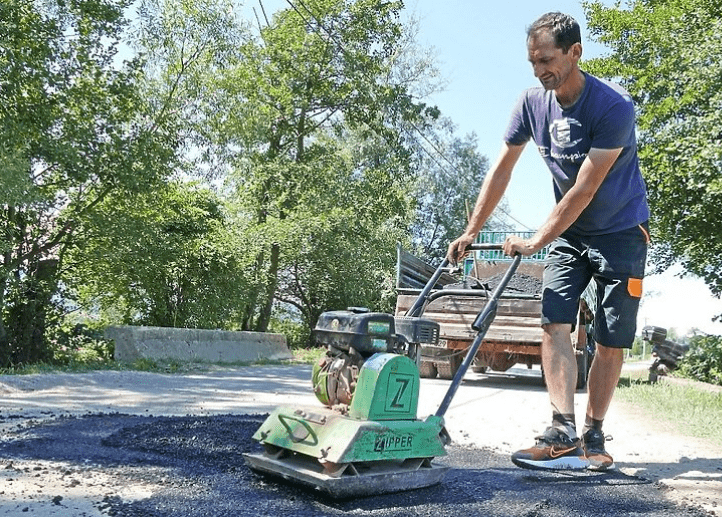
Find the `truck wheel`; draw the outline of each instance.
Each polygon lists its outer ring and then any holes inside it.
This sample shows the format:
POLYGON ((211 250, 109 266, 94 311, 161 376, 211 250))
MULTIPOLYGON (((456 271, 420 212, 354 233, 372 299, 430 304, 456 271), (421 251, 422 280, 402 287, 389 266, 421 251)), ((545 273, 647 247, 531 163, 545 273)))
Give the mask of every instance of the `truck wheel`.
POLYGON ((425 378, 430 378, 432 379, 437 377, 438 371, 436 366, 432 361, 422 360, 419 369, 420 377, 425 378))
POLYGON ((448 355, 448 362, 438 363, 437 365, 439 377, 446 380, 452 380, 456 374, 463 360, 463 358, 460 354, 456 353, 448 355))

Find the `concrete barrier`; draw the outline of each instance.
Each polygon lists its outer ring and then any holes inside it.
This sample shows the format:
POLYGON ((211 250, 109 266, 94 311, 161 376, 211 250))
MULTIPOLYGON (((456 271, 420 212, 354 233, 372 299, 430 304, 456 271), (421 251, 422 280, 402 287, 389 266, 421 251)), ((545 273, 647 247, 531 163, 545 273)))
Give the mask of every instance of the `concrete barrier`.
POLYGON ((253 332, 135 326, 114 326, 106 328, 105 335, 106 339, 112 339, 115 344, 115 360, 119 362, 134 362, 140 359, 159 361, 166 361, 170 360, 188 362, 227 363, 248 363, 263 360, 279 360, 290 359, 292 355, 287 346, 284 335, 253 332))

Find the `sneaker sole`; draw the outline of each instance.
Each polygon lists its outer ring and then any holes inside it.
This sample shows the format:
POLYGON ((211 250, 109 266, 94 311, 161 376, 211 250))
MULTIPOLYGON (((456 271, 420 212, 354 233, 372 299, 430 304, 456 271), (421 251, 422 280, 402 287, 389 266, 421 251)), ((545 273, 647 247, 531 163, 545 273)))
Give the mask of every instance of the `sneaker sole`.
POLYGON ((568 456, 554 459, 544 460, 534 460, 522 458, 512 458, 512 462, 519 467, 528 469, 539 470, 584 470, 590 468, 590 463, 586 458, 577 456, 568 456))
POLYGON ((587 468, 587 470, 594 471, 605 471, 617 469, 615 463, 612 463, 608 465, 600 464, 595 464, 592 462, 590 462, 587 468))

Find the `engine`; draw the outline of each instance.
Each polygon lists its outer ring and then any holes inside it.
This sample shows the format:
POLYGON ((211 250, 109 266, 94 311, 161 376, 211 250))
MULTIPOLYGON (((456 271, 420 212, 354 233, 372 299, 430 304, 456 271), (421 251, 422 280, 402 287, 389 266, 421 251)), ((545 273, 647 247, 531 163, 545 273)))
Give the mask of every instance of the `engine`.
POLYGON ((420 344, 437 344, 439 336, 439 324, 431 320, 420 318, 394 317, 388 314, 371 312, 362 308, 350 308, 345 311, 330 311, 321 315, 314 330, 314 338, 316 343, 327 348, 326 355, 313 367, 312 382, 314 392, 319 400, 326 406, 350 405, 353 397, 361 368, 367 359, 377 353, 393 353, 406 355, 416 362, 420 359, 420 344))

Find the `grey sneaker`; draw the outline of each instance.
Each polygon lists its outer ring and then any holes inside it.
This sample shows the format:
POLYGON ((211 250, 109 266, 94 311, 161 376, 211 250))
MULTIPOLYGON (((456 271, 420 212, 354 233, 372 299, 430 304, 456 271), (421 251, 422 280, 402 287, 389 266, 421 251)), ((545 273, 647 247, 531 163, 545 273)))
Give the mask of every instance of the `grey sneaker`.
POLYGON ((612 441, 612 436, 606 436, 601 431, 594 429, 589 429, 582 435, 582 442, 585 455, 589 463, 588 469, 598 471, 614 469, 615 465, 612 457, 605 449, 605 441, 612 441))
POLYGON ((548 427, 543 435, 536 437, 536 444, 532 447, 515 452, 511 458, 512 462, 519 467, 531 469, 566 470, 588 469, 589 463, 582 448, 580 439, 572 439, 562 431, 553 427, 548 427))

